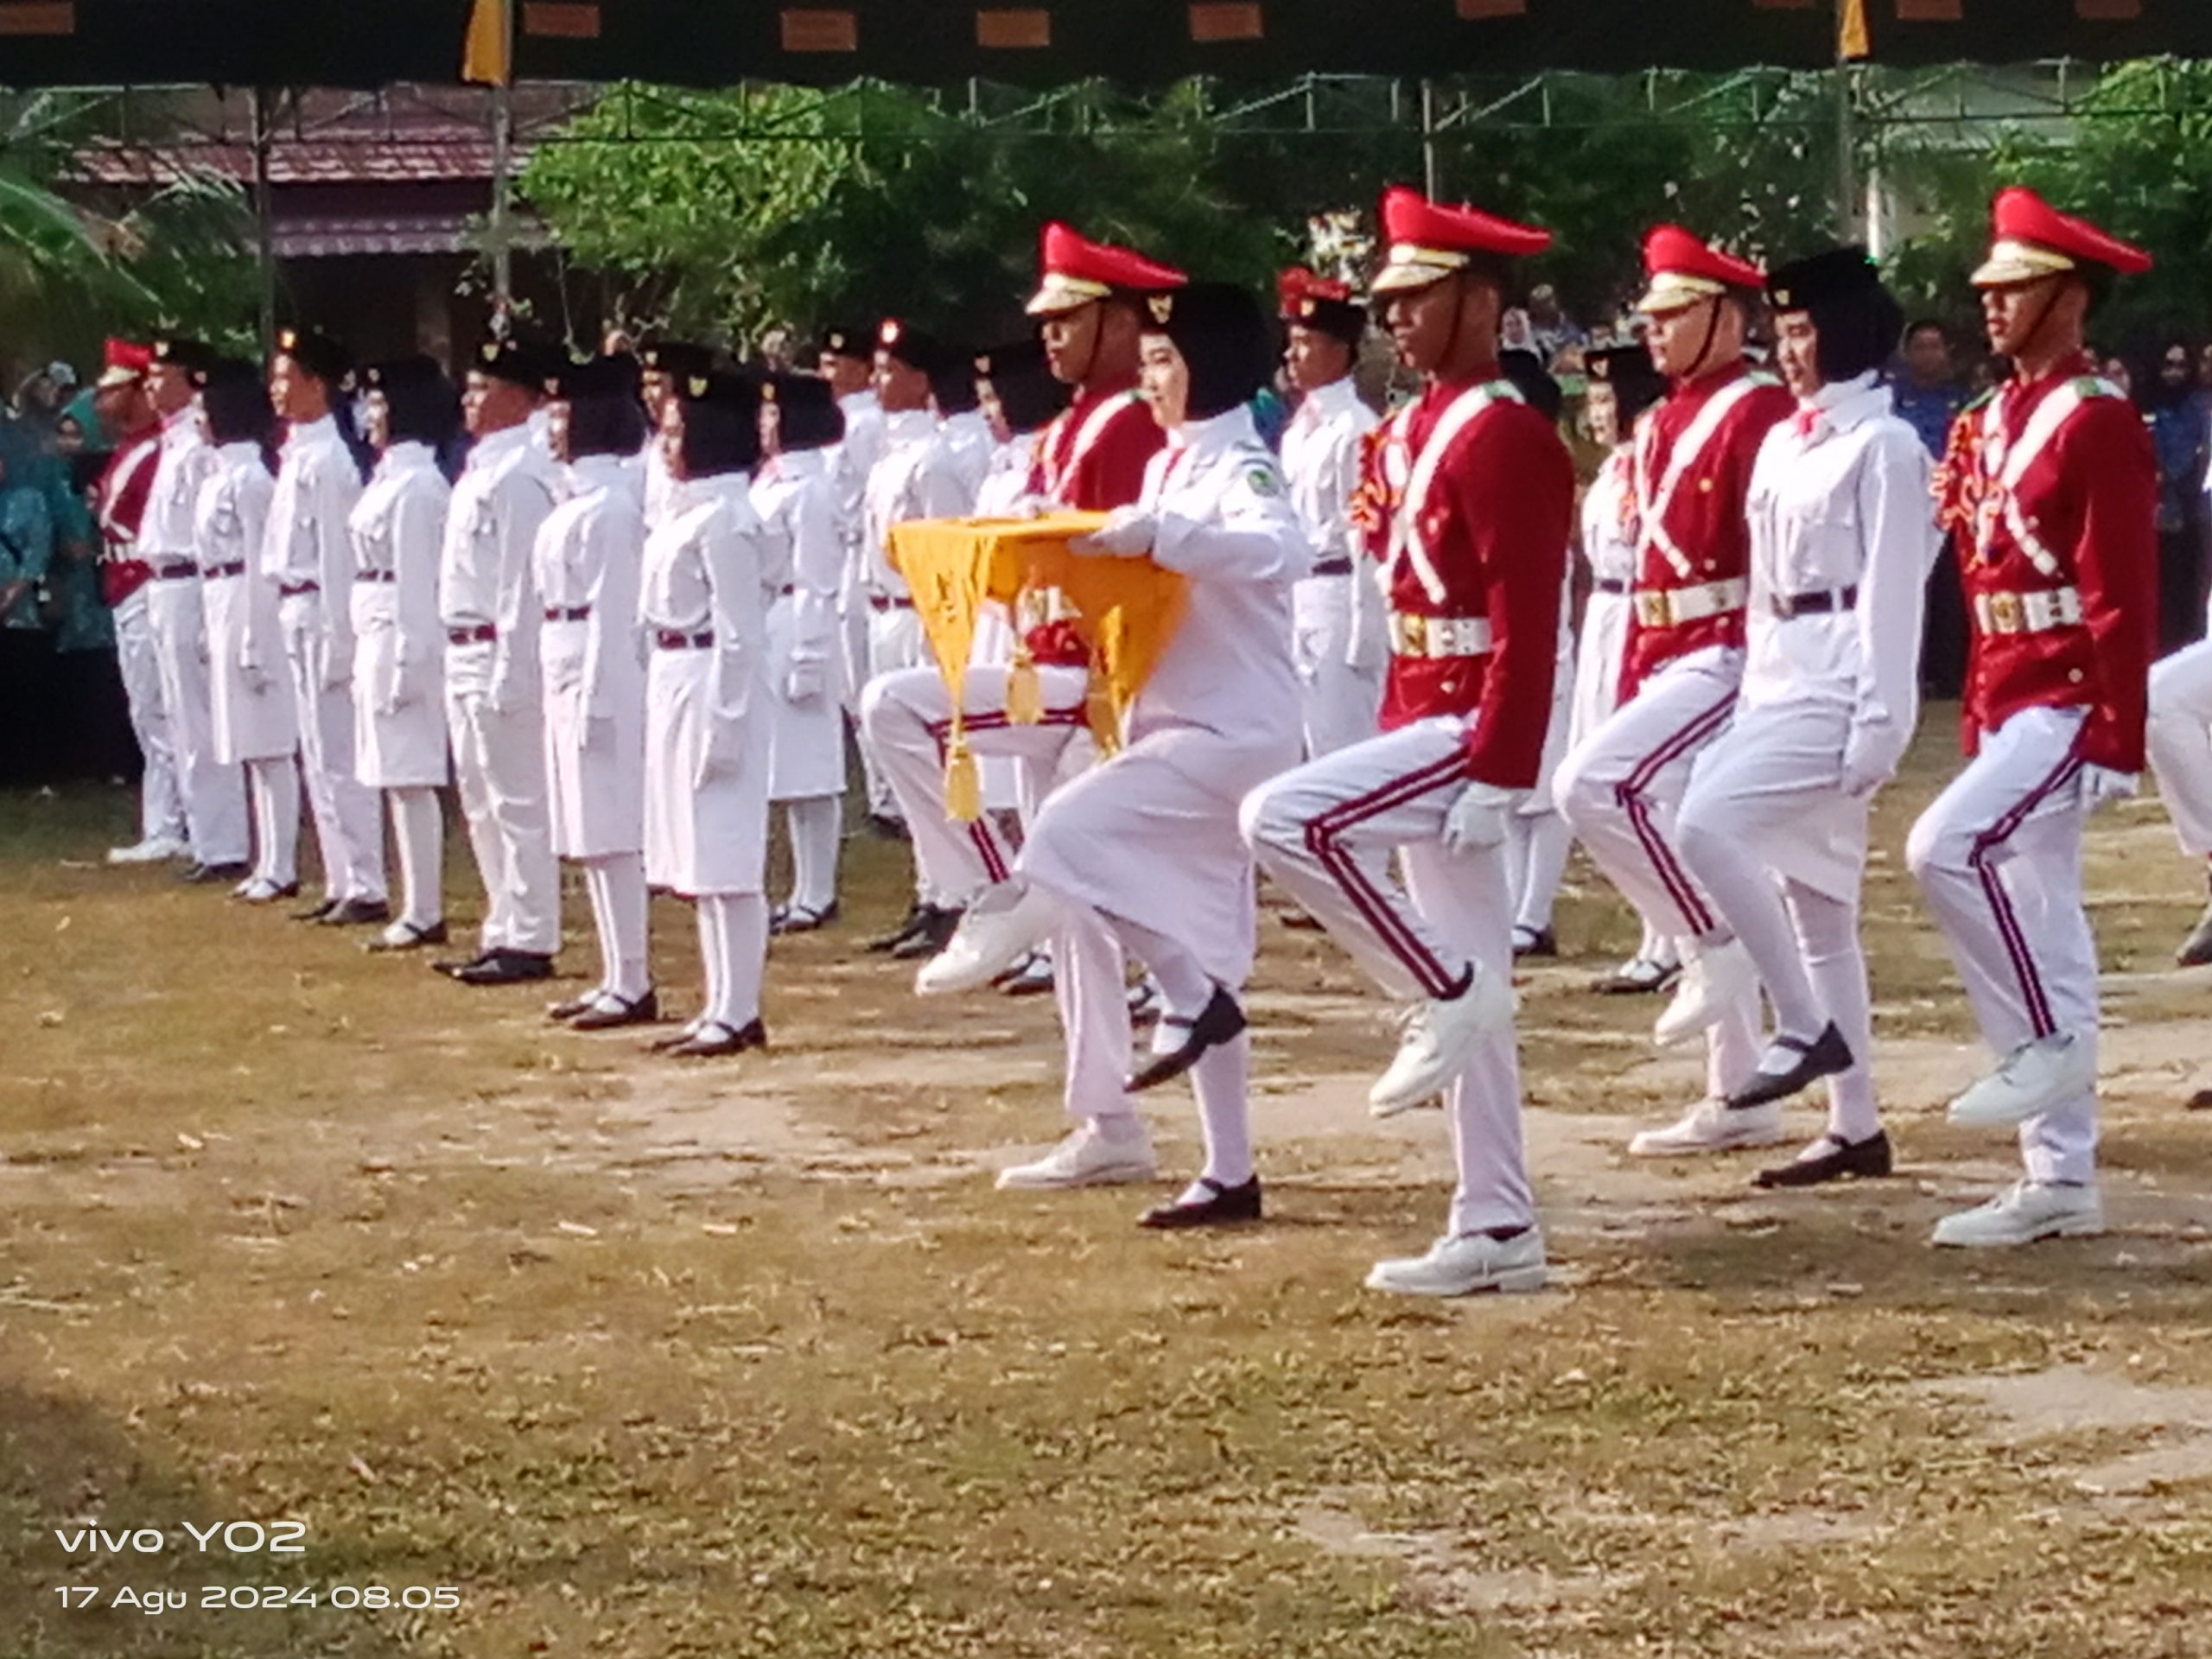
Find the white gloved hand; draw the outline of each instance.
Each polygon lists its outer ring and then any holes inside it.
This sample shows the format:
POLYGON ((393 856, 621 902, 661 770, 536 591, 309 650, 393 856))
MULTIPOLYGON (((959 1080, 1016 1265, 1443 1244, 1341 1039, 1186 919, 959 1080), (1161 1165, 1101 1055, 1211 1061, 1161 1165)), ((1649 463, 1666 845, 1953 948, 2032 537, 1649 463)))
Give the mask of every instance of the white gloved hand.
POLYGON ((2139 785, 2139 773, 2120 772, 2094 765, 2084 765, 2081 775, 2082 798, 2088 811, 2093 814, 2119 801, 2136 797, 2139 785))
POLYGON ((1128 506, 1114 509, 1106 524, 1092 534, 1074 538, 1069 544, 1071 552, 1085 556, 1142 557, 1151 553, 1158 531, 1157 515, 1148 510, 1128 506))
POLYGON ((1503 842, 1508 832, 1507 817, 1518 798, 1516 792, 1477 781, 1469 783, 1454 800, 1446 815, 1440 837, 1440 845, 1448 852, 1459 853, 1495 847, 1503 842))
POLYGON ((789 664, 784 691, 787 701, 795 703, 810 703, 821 699, 826 689, 826 664, 820 660, 798 660, 789 664))
POLYGON ((1853 724, 1847 736, 1841 761, 1840 786, 1846 797, 1855 799, 1868 796, 1893 778, 1902 756, 1902 745, 1897 742, 1893 727, 1885 722, 1853 724))
POLYGON ((718 737, 710 741, 702 755, 694 774, 694 788, 703 788, 710 783, 735 777, 740 770, 741 754, 733 733, 728 740, 718 737))

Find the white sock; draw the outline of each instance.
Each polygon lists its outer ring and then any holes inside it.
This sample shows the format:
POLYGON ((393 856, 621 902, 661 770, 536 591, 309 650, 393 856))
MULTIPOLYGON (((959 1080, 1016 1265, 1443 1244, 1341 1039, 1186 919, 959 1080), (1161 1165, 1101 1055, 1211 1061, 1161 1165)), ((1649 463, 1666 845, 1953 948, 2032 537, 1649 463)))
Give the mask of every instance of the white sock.
POLYGON ((650 988, 649 948, 649 899, 642 855, 632 853, 611 855, 584 861, 584 872, 602 958, 601 988, 626 1001, 635 1001, 650 988))
POLYGON ((1882 1128, 1872 1070, 1872 1039, 1871 1000, 1857 908, 1793 882, 1789 902, 1802 942, 1806 969, 1821 1002, 1854 1056, 1851 1069, 1828 1079, 1829 1134, 1852 1143, 1869 1138, 1882 1128))
POLYGON ((702 895, 697 902, 703 950, 707 952, 709 980, 702 1019, 739 1032, 759 1018, 767 942, 767 905, 760 893, 702 895))
POLYGON ((1509 821, 1509 835, 1516 848, 1511 867, 1516 926, 1534 935, 1548 931, 1552 925, 1554 906, 1572 844, 1572 835, 1563 817, 1554 811, 1531 816, 1513 815, 1509 821))
POLYGON ((280 888, 297 880, 297 847, 301 824, 301 783, 296 758, 289 755, 282 758, 249 760, 245 764, 251 795, 257 855, 256 877, 280 888))
POLYGON ((442 814, 435 790, 424 785, 389 789, 385 793, 399 861, 404 900, 401 920, 418 929, 427 929, 442 920, 442 814))
POLYGON ((838 893, 838 858, 842 827, 842 800, 835 795, 791 801, 785 808, 793 866, 792 905, 820 914, 836 902, 838 893))
POLYGON ((1237 1186, 1250 1179, 1254 1174, 1249 1116, 1249 1078, 1250 1048, 1249 1033, 1240 1033, 1233 1041, 1207 1050, 1191 1071, 1206 1151, 1203 1176, 1224 1186, 1237 1186))

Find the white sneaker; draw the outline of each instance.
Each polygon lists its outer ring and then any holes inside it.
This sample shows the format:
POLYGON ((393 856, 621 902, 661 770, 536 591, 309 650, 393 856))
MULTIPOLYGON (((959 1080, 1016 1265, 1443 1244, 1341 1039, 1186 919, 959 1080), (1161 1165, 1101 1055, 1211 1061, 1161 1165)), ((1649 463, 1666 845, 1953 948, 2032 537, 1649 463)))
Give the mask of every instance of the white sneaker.
POLYGON ((183 857, 188 851, 188 844, 181 840, 164 836, 147 836, 131 846, 110 849, 105 855, 109 865, 122 866, 162 862, 183 857))
POLYGON ((1723 944, 1698 946, 1687 956, 1674 997, 1654 1026, 1655 1042, 1669 1047, 1699 1033, 1719 1021, 1729 1007, 1757 988, 1757 973, 1748 953, 1739 942, 1732 939, 1723 944))
POLYGON ((1932 1243, 1938 1247, 1994 1248, 2023 1245, 2050 1236, 2094 1236, 2105 1230, 2100 1192, 2094 1184, 2069 1185, 2022 1180, 1985 1205, 1944 1217, 1933 1231, 1932 1243))
POLYGON ((1482 1232, 1440 1238, 1423 1256, 1382 1260, 1374 1265, 1365 1281, 1367 1288, 1408 1295, 1456 1297, 1484 1292, 1523 1293, 1541 1290, 1548 1281, 1541 1231, 1533 1227, 1503 1242, 1482 1232))
POLYGON ((943 995, 982 988, 1015 965, 1055 930, 1058 906, 1033 885, 1019 879, 995 885, 968 906, 949 943, 918 970, 915 986, 919 995, 943 995))
POLYGON ((1788 1138, 1780 1103, 1731 1109, 1722 1099, 1709 1097, 1696 1103, 1675 1123, 1665 1128, 1639 1131, 1632 1137, 1628 1148, 1631 1156, 1664 1157, 1763 1147, 1780 1143, 1788 1138))
POLYGON ((1000 1190, 1046 1190, 1147 1181, 1155 1178, 1157 1165, 1148 1135, 1142 1133, 1126 1138, 1109 1139, 1090 1124, 1071 1133, 1041 1160, 1001 1170, 995 1183, 1000 1190))
POLYGON ((1405 1015, 1399 1049, 1389 1067, 1370 1089, 1370 1111, 1383 1119, 1419 1106, 1448 1085, 1463 1069, 1474 1046, 1485 1036, 1510 1024, 1514 1011, 1513 993, 1505 976, 1477 965, 1468 988, 1455 999, 1427 1001, 1415 1004, 1405 1015))
POLYGON ((1949 1103, 1948 1119, 1954 1124, 1975 1128, 2017 1125, 2094 1088, 2096 1065, 2091 1045, 2069 1033, 2057 1033, 2031 1041, 2013 1051, 1999 1067, 1949 1103))

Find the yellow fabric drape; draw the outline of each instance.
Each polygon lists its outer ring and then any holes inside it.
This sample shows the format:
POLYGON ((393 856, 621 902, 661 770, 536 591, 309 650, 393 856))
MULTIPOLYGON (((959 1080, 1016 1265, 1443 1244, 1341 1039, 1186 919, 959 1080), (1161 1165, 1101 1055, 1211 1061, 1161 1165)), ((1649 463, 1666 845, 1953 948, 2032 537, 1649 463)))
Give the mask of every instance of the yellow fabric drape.
POLYGON ((1860 61, 1871 55, 1872 47, 1866 0, 1839 0, 1839 17, 1838 57, 1844 61, 1860 61))
POLYGON ((473 0, 464 44, 461 78, 465 82, 504 86, 512 82, 512 42, 510 27, 512 0, 473 0))
MULTIPOLYGON (((892 529, 890 558, 907 582, 917 612, 952 697, 953 720, 947 763, 948 810, 956 817, 972 818, 981 808, 959 706, 977 619, 986 601, 1016 608, 1024 594, 1057 588, 1077 607, 1072 625, 1090 653, 1091 724, 1106 748, 1118 746, 1120 725, 1183 619, 1189 598, 1186 580, 1146 558, 1085 557, 1069 552, 1069 542, 1104 524, 1104 513, 1062 512, 1033 519, 956 519, 910 521, 892 529)), ((1010 715, 1035 717, 1035 703, 1010 686, 1010 715)))

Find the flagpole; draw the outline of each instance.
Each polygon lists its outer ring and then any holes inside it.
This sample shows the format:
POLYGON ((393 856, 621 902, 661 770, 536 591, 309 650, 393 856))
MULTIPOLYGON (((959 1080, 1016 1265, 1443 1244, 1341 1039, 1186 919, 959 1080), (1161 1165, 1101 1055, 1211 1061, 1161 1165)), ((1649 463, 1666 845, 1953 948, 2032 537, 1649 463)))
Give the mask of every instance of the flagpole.
POLYGON ((493 309, 495 319, 504 319, 511 313, 512 300, 512 267, 511 241, 511 181, 512 139, 512 74, 514 29, 514 0, 500 0, 501 61, 505 72, 492 88, 493 169, 489 238, 492 252, 493 309))
POLYGON ((1848 243, 1854 238, 1859 187, 1854 150, 1856 134, 1853 73, 1854 44, 1865 26, 1863 0, 1837 0, 1836 50, 1833 77, 1837 160, 1836 232, 1839 241, 1848 243))

